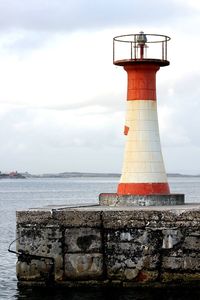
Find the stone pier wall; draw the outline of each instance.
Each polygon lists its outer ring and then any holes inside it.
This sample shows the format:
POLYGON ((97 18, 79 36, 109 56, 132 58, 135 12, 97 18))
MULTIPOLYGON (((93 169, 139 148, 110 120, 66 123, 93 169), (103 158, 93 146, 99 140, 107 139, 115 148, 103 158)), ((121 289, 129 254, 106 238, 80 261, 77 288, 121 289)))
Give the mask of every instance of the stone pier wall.
POLYGON ((51 284, 69 286, 95 285, 106 286, 122 286, 126 287, 144 285, 198 284, 200 279, 200 205, 184 205, 186 206, 162 207, 103 207, 99 206, 87 207, 21 211, 17 212, 17 249, 19 253, 17 265, 17 277, 21 285, 42 285, 51 284))

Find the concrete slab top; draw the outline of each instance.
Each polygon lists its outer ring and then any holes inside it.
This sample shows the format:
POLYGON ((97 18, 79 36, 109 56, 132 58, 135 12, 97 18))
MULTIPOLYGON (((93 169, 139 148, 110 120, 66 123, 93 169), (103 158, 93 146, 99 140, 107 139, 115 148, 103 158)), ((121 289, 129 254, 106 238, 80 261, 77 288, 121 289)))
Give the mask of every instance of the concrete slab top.
MULTIPOLYGON (((53 226, 80 227, 101 227, 103 222, 105 228, 111 228, 127 226, 131 227, 138 226, 138 220, 144 227, 146 223, 151 224, 148 222, 162 222, 166 223, 169 222, 174 225, 177 222, 183 222, 185 227, 186 221, 189 222, 188 226, 194 225, 195 222, 199 222, 200 218, 200 203, 194 204, 163 206, 143 206, 145 207, 137 206, 122 206, 118 207, 94 205, 82 206, 51 206, 26 210, 22 211, 17 211, 16 214, 17 224, 25 224, 29 226, 28 224, 42 224, 42 226, 53 226)), ((166 224, 162 224, 160 226, 167 226, 166 224)))
POLYGON ((55 205, 38 208, 31 208, 27 210, 30 211, 75 211, 114 211, 144 211, 183 211, 200 210, 200 203, 193 203, 189 204, 180 205, 158 206, 134 206, 130 207, 126 206, 122 206, 118 207, 114 206, 101 206, 97 204, 83 205, 82 204, 78 205, 79 204, 69 206, 69 205, 64 206, 66 205, 61 206, 55 205))

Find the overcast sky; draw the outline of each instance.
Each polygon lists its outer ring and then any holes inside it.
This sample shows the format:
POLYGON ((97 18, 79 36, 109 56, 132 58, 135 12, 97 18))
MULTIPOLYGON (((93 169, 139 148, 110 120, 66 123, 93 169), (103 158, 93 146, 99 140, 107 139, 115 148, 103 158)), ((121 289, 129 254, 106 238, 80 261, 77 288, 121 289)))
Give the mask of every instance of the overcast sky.
POLYGON ((112 38, 117 35, 133 33, 137 33, 142 30, 148 33, 166 34, 172 38, 169 44, 169 52, 170 66, 160 70, 157 77, 157 86, 159 121, 163 153, 167 172, 200 174, 200 10, 200 1, 195 0, 52 0, 0 0, 0 142, 0 171, 18 170, 22 172, 39 173, 74 171, 97 172, 121 172, 125 139, 123 132, 126 98, 126 75, 123 69, 112 65, 112 38))

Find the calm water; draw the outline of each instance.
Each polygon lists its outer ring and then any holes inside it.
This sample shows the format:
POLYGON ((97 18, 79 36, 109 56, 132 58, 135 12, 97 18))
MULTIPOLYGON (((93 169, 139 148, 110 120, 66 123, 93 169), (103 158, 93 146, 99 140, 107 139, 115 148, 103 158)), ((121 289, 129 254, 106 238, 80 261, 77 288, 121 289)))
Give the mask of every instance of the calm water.
MULTIPOLYGON (((70 299, 74 300, 78 300, 82 299, 86 300, 93 299, 97 300, 114 299, 125 300, 156 299, 161 298, 160 291, 153 292, 143 291, 119 291, 115 292, 111 291, 96 290, 70 291, 66 292, 58 291, 54 291, 50 293, 37 290, 33 291, 32 290, 20 291, 17 288, 17 283, 15 275, 15 267, 16 259, 15 255, 8 253, 7 249, 11 241, 15 240, 15 211, 32 207, 39 207, 54 204, 58 205, 84 203, 97 203, 99 193, 104 192, 115 192, 119 178, 74 178, 72 179, 45 179, 7 180, 0 179, 0 300, 9 299, 26 299, 35 300, 41 299, 66 300, 70 299)), ((169 178, 171 191, 175 193, 185 193, 186 197, 186 202, 200 202, 200 178, 169 178)), ((184 294, 177 290, 172 291, 167 291, 162 294, 162 300, 166 299, 168 300, 179 299, 183 300, 191 298, 191 291, 184 291, 184 294)), ((197 296, 197 291, 192 291, 193 300, 200 299, 199 293, 197 296)))

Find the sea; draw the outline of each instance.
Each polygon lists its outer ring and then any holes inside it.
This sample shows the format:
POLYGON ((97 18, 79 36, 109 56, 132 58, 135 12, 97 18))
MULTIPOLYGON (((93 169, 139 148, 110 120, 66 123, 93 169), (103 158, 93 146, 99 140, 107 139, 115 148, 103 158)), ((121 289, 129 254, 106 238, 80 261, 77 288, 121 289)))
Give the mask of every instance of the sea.
MULTIPOLYGON (((15 232, 16 222, 15 214, 17 210, 22 210, 30 208, 57 205, 91 204, 98 203, 98 195, 103 192, 116 192, 116 190, 119 178, 115 177, 85 177, 81 176, 72 178, 48 178, 14 179, 1 179, 0 182, 0 300, 8 300, 15 299, 20 300, 24 299, 33 300, 45 300, 49 299, 56 300, 104 300, 108 299, 125 300, 150 300, 154 299, 173 300, 200 299, 200 293, 199 289, 192 289, 172 288, 164 290, 149 290, 145 288, 139 289, 129 289, 125 290, 115 289, 84 289, 78 290, 74 289, 68 290, 60 290, 34 289, 30 288, 24 289, 17 288, 17 281, 15 273, 15 267, 17 259, 16 255, 8 252, 8 248, 11 242, 15 240, 16 236, 15 232)), ((200 203, 200 177, 168 177, 169 182, 172 193, 184 193, 186 198, 186 203, 200 203)), ((12 249, 15 250, 15 242, 12 249)))

